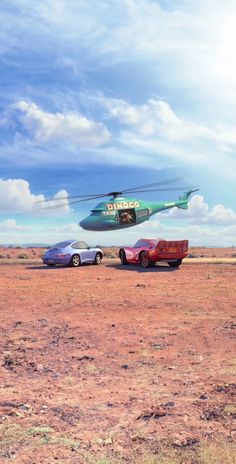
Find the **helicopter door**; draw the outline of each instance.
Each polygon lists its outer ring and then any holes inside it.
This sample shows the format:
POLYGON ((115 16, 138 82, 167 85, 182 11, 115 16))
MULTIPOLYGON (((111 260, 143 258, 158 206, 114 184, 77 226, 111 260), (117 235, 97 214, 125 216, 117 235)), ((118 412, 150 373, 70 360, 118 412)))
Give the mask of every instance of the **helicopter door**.
POLYGON ((136 213, 134 208, 130 208, 132 209, 125 209, 118 211, 119 217, 119 223, 122 224, 126 225, 127 224, 135 224, 136 222, 136 213))

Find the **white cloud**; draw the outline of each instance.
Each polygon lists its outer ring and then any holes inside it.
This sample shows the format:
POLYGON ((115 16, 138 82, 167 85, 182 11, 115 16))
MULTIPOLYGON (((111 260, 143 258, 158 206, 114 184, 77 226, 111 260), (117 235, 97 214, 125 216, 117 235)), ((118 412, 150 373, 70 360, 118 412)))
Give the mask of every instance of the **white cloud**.
POLYGON ((78 224, 74 223, 71 223, 51 228, 46 229, 50 232, 62 234, 66 236, 68 239, 68 234, 78 234, 79 231, 81 231, 81 229, 78 224))
MULTIPOLYGON (((25 54, 25 50, 37 57, 50 61, 50 66, 54 66, 60 60, 68 73, 68 64, 73 63, 72 69, 78 75, 78 62, 81 67, 94 63, 102 65, 139 61, 145 64, 153 64, 151 71, 153 80, 160 78, 185 90, 196 88, 204 95, 208 92, 222 102, 235 100, 236 66, 234 45, 236 36, 235 29, 235 20, 236 9, 234 0, 214 0, 195 0, 168 2, 153 0, 122 0, 118 2, 92 0, 88 2, 80 0, 45 0, 33 3, 29 0, 24 0, 24 6, 19 6, 18 0, 12 0, 2 7, 0 12, 1 30, 1 38, 0 53, 5 54, 9 53, 12 61, 16 52, 25 54)), ((22 59, 22 67, 30 67, 31 63, 22 59)), ((150 72, 144 65, 141 72, 150 72)))
POLYGON ((194 195, 190 200, 188 204, 189 206, 188 210, 184 211, 174 208, 167 213, 161 215, 164 217, 180 219, 181 217, 187 219, 190 223, 195 224, 206 224, 219 226, 226 225, 236 225, 236 213, 230 208, 226 208, 223 204, 215 205, 210 211, 208 204, 204 202, 204 197, 201 195, 194 195))
POLYGON ((211 141, 220 144, 236 145, 236 126, 228 128, 222 126, 220 127, 211 128, 193 122, 188 119, 178 116, 169 103, 163 100, 155 98, 151 98, 141 105, 136 105, 130 104, 126 101, 121 99, 109 98, 101 94, 90 98, 98 103, 107 110, 107 117, 114 118, 124 125, 129 127, 129 130, 135 129, 137 133, 145 139, 151 138, 161 139, 165 139, 171 143, 178 142, 193 141, 199 139, 211 141))
POLYGON ((23 232, 31 229, 30 227, 26 226, 19 225, 17 224, 15 219, 8 219, 0 223, 0 233, 8 233, 17 232, 15 231, 23 232))
POLYGON ((9 213, 13 212, 22 213, 29 213, 49 215, 56 214, 67 214, 70 210, 68 202, 68 194, 65 190, 61 190, 55 194, 52 200, 48 201, 47 202, 43 194, 35 195, 30 192, 30 185, 25 179, 8 179, 6 180, 0 179, 0 213, 9 213))
POLYGON ((52 243, 61 240, 78 237, 91 245, 96 245, 98 244, 107 246, 112 245, 120 246, 133 244, 142 237, 150 237, 163 238, 169 240, 177 240, 188 239, 190 246, 229 246, 236 245, 235 239, 236 235, 236 225, 224 227, 220 226, 217 227, 211 224, 190 224, 186 226, 181 224, 175 225, 173 223, 170 225, 162 222, 163 217, 160 215, 145 223, 125 230, 125 237, 120 230, 107 232, 93 232, 85 231, 74 223, 48 229, 43 233, 47 233, 45 241, 52 243))
MULTIPOLYGON (((53 113, 45 112, 33 102, 28 102, 23 100, 11 105, 9 113, 10 120, 12 121, 16 120, 21 127, 21 130, 26 131, 27 135, 33 137, 37 143, 42 143, 58 141, 63 141, 67 143, 71 143, 88 148, 102 145, 108 142, 110 135, 103 123, 97 122, 90 120, 83 116, 79 112, 53 113)), ((6 123, 6 118, 4 122, 6 123)))

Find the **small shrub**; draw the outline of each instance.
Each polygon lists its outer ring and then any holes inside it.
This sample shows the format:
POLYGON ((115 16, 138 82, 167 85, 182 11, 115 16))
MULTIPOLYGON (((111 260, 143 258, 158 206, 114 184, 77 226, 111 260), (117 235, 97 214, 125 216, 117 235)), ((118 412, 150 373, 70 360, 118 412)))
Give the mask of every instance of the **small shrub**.
POLYGON ((0 259, 4 259, 5 257, 6 256, 0 253, 0 259))
POLYGON ((111 248, 105 248, 103 249, 104 257, 107 258, 117 258, 118 256, 118 248, 114 247, 109 247, 111 248))
POLYGON ((17 257, 19 259, 28 259, 29 257, 27 253, 26 252, 22 252, 18 254, 17 257))
POLYGON ((236 448, 234 444, 225 444, 221 443, 223 444, 212 444, 208 446, 200 448, 199 457, 200 459, 199 464, 235 464, 236 461, 235 456, 236 448))
POLYGON ((113 252, 108 252, 106 255, 107 258, 116 258, 117 257, 117 253, 113 252))

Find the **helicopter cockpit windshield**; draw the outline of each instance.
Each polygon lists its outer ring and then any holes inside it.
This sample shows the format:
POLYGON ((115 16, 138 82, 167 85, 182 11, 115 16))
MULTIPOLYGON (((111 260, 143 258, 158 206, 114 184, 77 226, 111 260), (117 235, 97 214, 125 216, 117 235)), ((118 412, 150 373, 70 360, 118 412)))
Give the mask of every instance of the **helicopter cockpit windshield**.
POLYGON ((90 216, 100 216, 102 212, 102 210, 92 210, 90 216))

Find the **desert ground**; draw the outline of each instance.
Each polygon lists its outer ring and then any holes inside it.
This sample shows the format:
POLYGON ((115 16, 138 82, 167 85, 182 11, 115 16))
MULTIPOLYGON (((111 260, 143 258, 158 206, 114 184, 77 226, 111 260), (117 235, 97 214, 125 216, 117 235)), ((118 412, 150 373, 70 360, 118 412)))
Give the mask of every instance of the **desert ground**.
POLYGON ((178 270, 162 264, 148 270, 135 266, 120 266, 116 250, 107 251, 101 266, 87 265, 77 268, 44 266, 40 258, 42 249, 0 249, 0 354, 0 463, 14 462, 18 464, 50 464, 54 463, 83 464, 137 463, 160 464, 235 464, 236 414, 235 394, 236 390, 235 332, 236 326, 236 252, 233 248, 225 249, 193 248, 178 270))

